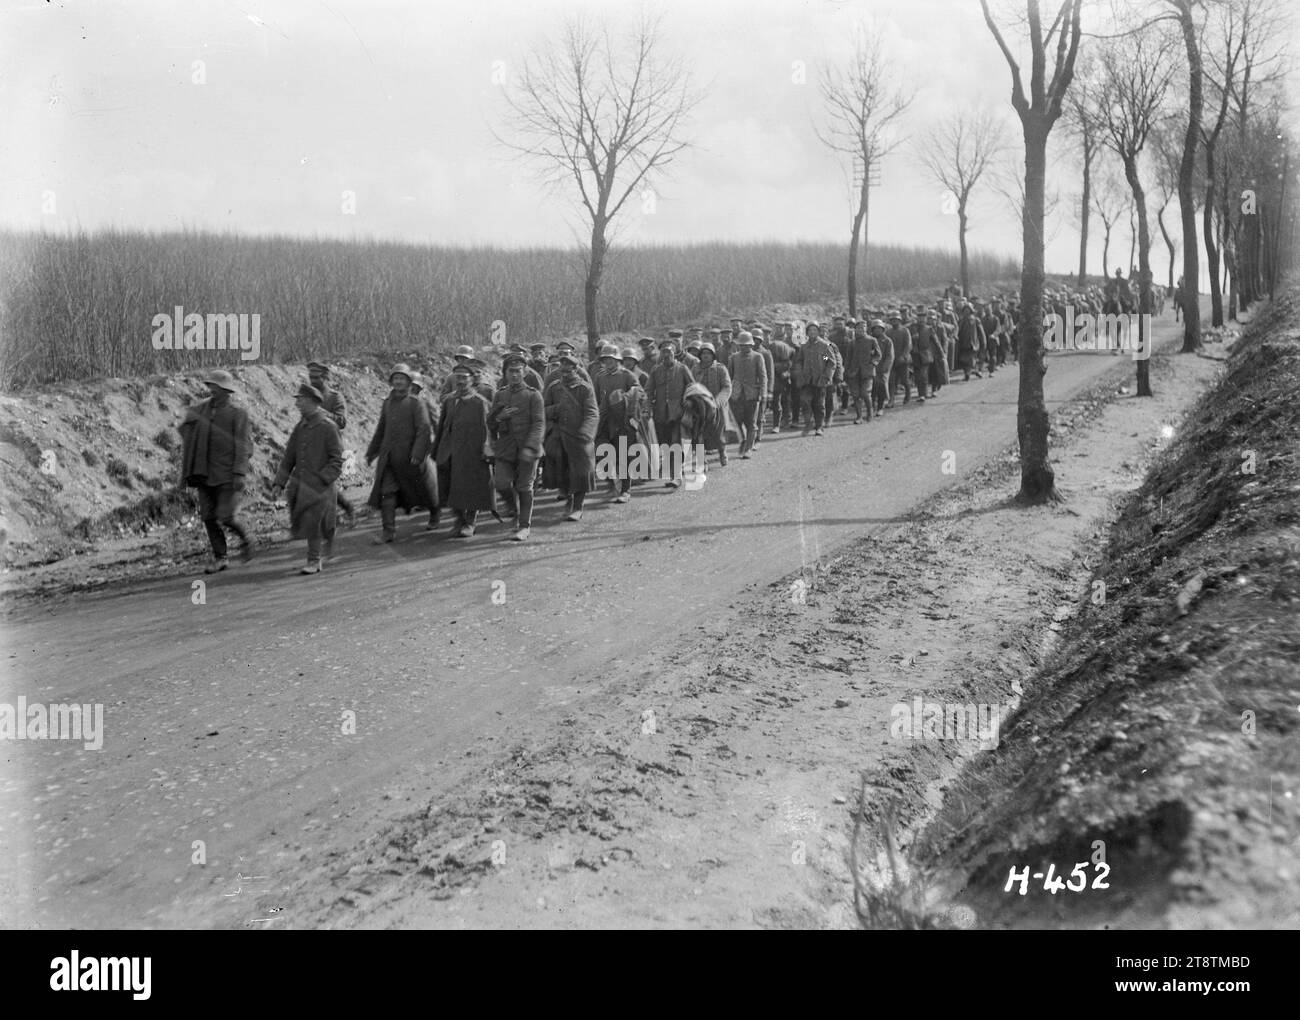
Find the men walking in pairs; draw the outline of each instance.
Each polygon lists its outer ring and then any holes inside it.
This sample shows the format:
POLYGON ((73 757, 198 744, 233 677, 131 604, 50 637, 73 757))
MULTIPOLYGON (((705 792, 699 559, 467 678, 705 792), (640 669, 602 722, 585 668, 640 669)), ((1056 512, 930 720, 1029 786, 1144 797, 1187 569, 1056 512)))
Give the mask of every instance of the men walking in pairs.
POLYGON ((301 418, 288 438, 283 457, 272 486, 272 494, 276 499, 286 486, 292 538, 307 540, 307 564, 298 572, 307 575, 320 573, 323 561, 331 558, 336 526, 336 481, 342 471, 343 459, 341 438, 334 421, 323 409, 324 395, 309 382, 300 385, 295 402, 301 418))
POLYGON ((231 400, 235 390, 233 377, 225 370, 212 370, 205 377, 209 398, 188 409, 179 430, 182 438, 182 478, 185 484, 197 490, 201 517, 209 540, 213 559, 205 569, 208 574, 222 571, 228 568, 226 529, 241 539, 241 557, 245 562, 252 558, 251 537, 236 517, 252 452, 248 411, 231 400))

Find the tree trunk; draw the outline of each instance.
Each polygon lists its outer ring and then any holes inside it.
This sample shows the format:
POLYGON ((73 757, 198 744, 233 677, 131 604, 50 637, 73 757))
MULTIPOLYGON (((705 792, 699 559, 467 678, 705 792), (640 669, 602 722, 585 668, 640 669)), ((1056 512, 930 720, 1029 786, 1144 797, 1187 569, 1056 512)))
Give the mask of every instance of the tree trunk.
POLYGON ((1019 384, 1017 426, 1021 464, 1021 486, 1017 499, 1022 503, 1039 504, 1060 499, 1055 487, 1054 472, 1049 463, 1049 417, 1044 398, 1043 318, 1045 187, 1047 129, 1022 115, 1025 145, 1025 192, 1022 222, 1023 246, 1021 295, 1022 312, 1018 330, 1019 360, 1019 384))
POLYGON ((1203 213, 1203 239, 1207 255, 1207 264, 1210 282, 1212 311, 1212 327, 1219 327, 1223 326, 1223 311, 1222 292, 1218 274, 1220 269, 1219 251, 1215 241, 1213 225, 1215 192, 1214 185, 1214 161, 1213 148, 1206 146, 1207 180, 1203 213))
POLYGON ((1165 206, 1161 206, 1157 213, 1157 219, 1168 253, 1168 280, 1167 288, 1171 295, 1174 287, 1175 246, 1166 229, 1162 217, 1165 206))
POLYGON ((865 174, 858 207, 853 220, 853 232, 850 244, 847 283, 848 313, 850 317, 857 317, 857 289, 859 250, 859 239, 864 234, 868 211, 869 192, 865 174))
POLYGON ((1108 222, 1104 227, 1103 250, 1103 279, 1109 279, 1109 246, 1111 234, 1111 228, 1108 222))
POLYGON ((960 275, 963 296, 969 298, 971 292, 968 267, 968 252, 966 238, 967 226, 966 199, 964 195, 958 208, 959 220, 960 275))
POLYGON ((1136 396, 1153 396, 1150 385, 1149 360, 1153 338, 1146 327, 1154 304, 1152 296, 1150 262, 1150 238, 1145 196, 1137 170, 1136 155, 1125 158, 1125 174, 1132 192, 1137 214, 1137 229, 1139 286, 1138 321, 1139 336, 1145 356, 1136 361, 1136 396))
POLYGON ((1090 164, 1091 160, 1085 142, 1085 156, 1083 166, 1080 243, 1079 254, 1079 265, 1077 279, 1077 287, 1080 291, 1087 286, 1087 275, 1086 270, 1089 227, 1091 184, 1090 179, 1090 164))
POLYGON ((1193 189, 1197 148, 1200 136, 1203 104, 1202 60, 1190 0, 1181 0, 1175 3, 1189 65, 1189 89, 1188 122, 1180 164, 1178 186, 1183 237, 1184 317, 1184 333, 1183 352, 1195 352, 1200 345, 1199 284, 1199 266, 1193 189))
POLYGON ((595 362, 600 340, 597 303, 607 248, 607 242, 605 236, 605 221, 597 219, 593 226, 591 240, 590 260, 588 265, 584 289, 584 302, 589 362, 595 362))

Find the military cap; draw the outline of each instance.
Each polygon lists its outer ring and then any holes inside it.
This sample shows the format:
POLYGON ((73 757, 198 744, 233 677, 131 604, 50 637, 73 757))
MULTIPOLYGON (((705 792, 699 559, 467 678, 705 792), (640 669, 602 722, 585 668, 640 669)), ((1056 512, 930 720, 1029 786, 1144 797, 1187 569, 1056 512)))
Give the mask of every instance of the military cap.
POLYGON ((656 341, 652 338, 648 337, 642 337, 638 342, 641 347, 653 347, 656 345, 656 341))
POLYGON ((707 352, 716 357, 716 350, 714 344, 708 341, 704 341, 699 345, 698 349, 701 354, 707 352))
POLYGON ((576 367, 578 364, 577 358, 571 353, 565 353, 559 354, 559 362, 562 364, 568 364, 576 367))
POLYGON ((307 369, 310 371, 314 369, 321 375, 328 375, 330 370, 328 366, 318 361, 312 361, 307 363, 307 369))
POLYGON ((716 336, 720 335, 721 331, 718 327, 712 327, 707 331, 710 336, 716 336))
POLYGON ((742 331, 735 337, 738 344, 743 346, 747 345, 752 347, 754 343, 753 336, 748 331, 742 331))
POLYGON ((693 338, 687 343, 685 350, 689 352, 694 351, 698 352, 701 347, 701 341, 693 338))
POLYGON ((469 364, 465 363, 459 363, 452 370, 452 375, 459 375, 470 376, 473 374, 473 370, 469 364))
POLYGON ((413 372, 410 381, 410 387, 412 391, 419 392, 423 389, 423 382, 424 382, 422 374, 418 372, 413 372))
POLYGON ((457 347, 454 353, 455 357, 471 358, 475 356, 475 352, 472 346, 466 345, 462 345, 457 347))
POLYGON ((670 329, 667 334, 669 338, 679 338, 683 336, 683 331, 679 329, 670 329))
POLYGON ((390 371, 388 379, 391 384, 393 376, 400 375, 405 377, 409 382, 412 378, 412 371, 408 365, 404 363, 397 363, 390 371))
POLYGON ((529 350, 534 352, 539 351, 545 351, 545 344, 541 342, 536 342, 528 346, 529 350))
POLYGON ((527 365, 526 359, 522 354, 512 351, 505 356, 502 361, 503 370, 513 365, 527 365))
POLYGON ((561 340, 556 345, 556 352, 563 352, 566 350, 571 352, 575 350, 574 344, 566 340, 561 340))
POLYGON ((320 391, 308 382, 304 381, 298 386, 297 396, 303 396, 310 397, 318 403, 323 403, 323 396, 320 391))
POLYGON ((618 348, 612 344, 607 344, 600 348, 598 356, 601 358, 609 357, 617 359, 619 356, 618 348))
POLYGON ((622 349, 622 360, 632 360, 638 363, 641 361, 641 356, 638 352, 635 347, 629 346, 622 349))
POLYGON ((673 340, 669 339, 665 339, 658 342, 658 348, 661 350, 665 348, 675 350, 675 344, 673 340))
POLYGON ((205 374, 204 381, 205 383, 217 386, 222 389, 232 393, 236 391, 233 378, 229 372, 219 369, 214 369, 205 374))

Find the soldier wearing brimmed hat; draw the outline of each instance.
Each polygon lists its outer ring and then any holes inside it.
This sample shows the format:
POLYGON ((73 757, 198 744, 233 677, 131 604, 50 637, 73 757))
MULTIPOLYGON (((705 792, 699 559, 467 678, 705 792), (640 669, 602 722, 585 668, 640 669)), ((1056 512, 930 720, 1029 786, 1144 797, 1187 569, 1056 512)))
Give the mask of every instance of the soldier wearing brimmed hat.
POLYGON ((572 352, 561 355, 561 377, 549 385, 545 392, 546 435, 544 441, 544 486, 557 489, 566 501, 566 520, 578 522, 581 518, 586 495, 595 481, 595 436, 599 421, 599 412, 592 384, 578 373, 578 360, 572 352))
MULTIPOLYGON (((626 394, 639 385, 638 376, 624 367, 618 348, 612 344, 604 344, 599 351, 599 368, 592 376, 593 388, 599 414, 599 422, 595 439, 598 458, 602 447, 616 441, 611 436, 611 402, 618 406, 613 409, 614 416, 622 420, 625 409, 626 394)), ((630 477, 626 471, 621 474, 606 479, 615 493, 617 502, 625 502, 631 497, 622 498, 630 487, 630 477)))
MULTIPOLYGON (((330 386, 330 369, 326 364, 316 361, 307 363, 309 382, 323 397, 322 410, 329 416, 342 436, 347 423, 345 400, 341 394, 330 386)), ((337 504, 345 512, 345 521, 350 528, 355 522, 355 514, 353 505, 340 486, 336 486, 337 504)))
POLYGON ((740 455, 742 459, 750 459, 757 436, 757 419, 761 401, 767 390, 767 369, 765 359, 755 350, 753 335, 743 329, 736 338, 737 350, 732 354, 728 365, 732 386, 730 402, 740 433, 740 455))
MULTIPOLYGON (((375 465, 375 477, 368 503, 381 512, 382 533, 373 540, 377 543, 391 543, 396 538, 396 512, 399 508, 408 513, 422 507, 434 513, 439 505, 437 481, 428 460, 431 444, 431 426, 424 402, 410 390, 413 372, 406 364, 396 364, 389 374, 391 391, 381 407, 379 419, 366 453, 366 463, 375 465)), ((457 371, 468 375, 468 369, 462 364, 457 371)))
POLYGON ((454 367, 468 363, 476 358, 474 347, 467 345, 460 345, 455 349, 453 371, 448 373, 444 380, 440 390, 440 395, 444 397, 452 392, 455 388, 454 367))
POLYGON ((641 366, 643 355, 636 346, 625 346, 621 352, 621 364, 636 377, 638 384, 644 389, 648 383, 649 375, 641 366))
POLYGON ((910 403, 910 388, 912 369, 912 336, 910 330, 902 322, 901 310, 891 309, 889 317, 890 328, 887 332, 892 343, 894 359, 887 385, 888 389, 888 406, 893 408, 896 389, 902 386, 904 397, 904 404, 910 403))
POLYGON ((491 464, 493 453, 489 432, 488 417, 492 404, 473 386, 473 366, 467 362, 454 370, 455 391, 443 400, 441 420, 433 444, 433 457, 437 467, 438 487, 444 504, 456 512, 452 537, 467 538, 474 534, 478 512, 494 510, 494 499, 491 464))
POLYGON ((706 452, 718 451, 719 457, 719 466, 725 466, 729 463, 726 450, 728 432, 736 434, 737 430, 730 404, 732 392, 732 382, 727 368, 716 361, 715 344, 705 341, 700 346, 700 366, 696 378, 712 395, 717 405, 717 412, 709 423, 700 422, 697 435, 692 436, 690 445, 693 450, 702 444, 706 452))
MULTIPOLYGON (((694 381, 690 371, 674 358, 674 346, 672 340, 665 340, 660 343, 659 359, 650 370, 649 384, 646 388, 647 397, 653 412, 655 433, 659 443, 668 445, 674 450, 680 450, 682 442, 682 418, 685 411, 684 399, 687 387, 694 381)), ((670 456, 667 468, 668 478, 665 485, 675 488, 680 485, 684 466, 680 456, 670 456)))
POLYGON ((314 574, 320 572, 323 560, 331 559, 335 530, 337 493, 334 486, 342 471, 343 453, 339 431, 332 418, 323 409, 324 395, 308 381, 299 386, 295 401, 300 417, 288 439, 282 459, 272 484, 272 494, 277 498, 286 485, 292 538, 307 540, 307 563, 299 573, 314 574))
POLYGON ((545 423, 542 393, 524 383, 526 363, 522 355, 509 353, 504 360, 506 385, 496 393, 488 418, 488 427, 493 439, 493 479, 498 494, 508 509, 507 515, 516 517, 515 541, 525 541, 530 535, 536 469, 541 457, 545 423))
POLYGON ((214 370, 207 373, 205 380, 210 396, 187 410, 179 429, 182 442, 182 460, 181 477, 184 484, 197 490, 201 517, 210 543, 213 559, 205 569, 210 574, 228 568, 226 530, 233 532, 242 541, 241 556, 245 562, 252 557, 252 539, 236 517, 248 470, 252 447, 247 410, 231 401, 236 384, 228 371, 214 370))
POLYGON ((854 424, 860 424, 864 417, 868 422, 873 419, 873 390, 876 369, 881 357, 877 336, 884 331, 884 324, 877 319, 870 322, 870 330, 866 322, 860 321, 855 325, 853 338, 850 344, 848 364, 846 371, 846 381, 852 395, 855 414, 854 424))

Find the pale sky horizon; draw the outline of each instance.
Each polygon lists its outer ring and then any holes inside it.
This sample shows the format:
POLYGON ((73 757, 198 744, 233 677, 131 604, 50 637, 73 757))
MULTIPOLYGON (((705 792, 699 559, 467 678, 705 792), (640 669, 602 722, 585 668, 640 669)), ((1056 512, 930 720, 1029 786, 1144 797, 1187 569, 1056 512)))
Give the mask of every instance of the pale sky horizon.
MULTIPOLYGON (((199 0, 193 3, 103 1, 86 4, 25 2, 2 8, 0 98, 11 144, 0 151, 0 227, 58 232, 77 229, 207 230, 456 245, 545 246, 574 244, 578 213, 574 195, 544 188, 535 170, 492 140, 505 123, 503 93, 522 57, 578 9, 605 15, 618 29, 633 22, 641 5, 624 2, 582 5, 566 0, 399 3, 394 0, 199 0)), ((1014 153, 1021 153, 1019 123, 1009 103, 1010 74, 975 0, 753 0, 668 0, 662 4, 665 50, 682 55, 705 94, 686 130, 693 144, 655 184, 652 211, 635 199, 617 226, 621 244, 666 244, 777 239, 846 242, 849 228, 849 179, 841 161, 815 137, 817 66, 848 57, 856 25, 876 25, 903 82, 917 91, 899 133, 915 141, 951 112, 987 107, 1003 120, 1014 153)), ((957 250, 957 218, 945 209, 942 188, 924 179, 907 140, 883 165, 880 187, 872 192, 870 241, 957 250)), ((1020 257, 1019 222, 1006 200, 986 182, 975 194, 968 242, 973 249, 1020 257)), ((1047 249, 1049 272, 1077 268, 1077 215, 1062 210, 1047 249)), ((1077 189, 1078 157, 1059 124, 1048 157, 1066 206, 1077 189)), ((1112 241, 1111 264, 1128 263, 1127 220, 1112 241)), ((1088 268, 1100 271, 1101 238, 1095 229, 1088 268)), ((1157 234, 1153 258, 1159 280, 1166 260, 1157 234)))

